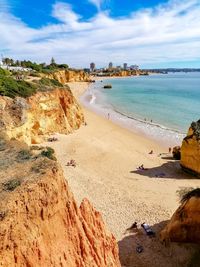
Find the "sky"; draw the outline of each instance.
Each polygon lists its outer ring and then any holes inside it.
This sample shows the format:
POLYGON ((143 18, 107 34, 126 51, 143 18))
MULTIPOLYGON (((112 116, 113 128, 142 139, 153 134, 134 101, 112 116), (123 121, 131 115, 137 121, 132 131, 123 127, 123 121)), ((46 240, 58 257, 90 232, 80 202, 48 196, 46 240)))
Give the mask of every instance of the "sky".
POLYGON ((95 62, 97 67, 106 67, 110 61, 115 65, 121 65, 126 62, 130 65, 137 64, 143 68, 189 67, 196 67, 200 68, 200 0, 96 0, 62 0, 58 1, 52 0, 0 0, 0 54, 6 57, 10 57, 21 60, 28 59, 38 62, 44 62, 49 63, 53 56, 57 63, 66 63, 73 67, 79 68, 88 67, 91 62, 95 62))

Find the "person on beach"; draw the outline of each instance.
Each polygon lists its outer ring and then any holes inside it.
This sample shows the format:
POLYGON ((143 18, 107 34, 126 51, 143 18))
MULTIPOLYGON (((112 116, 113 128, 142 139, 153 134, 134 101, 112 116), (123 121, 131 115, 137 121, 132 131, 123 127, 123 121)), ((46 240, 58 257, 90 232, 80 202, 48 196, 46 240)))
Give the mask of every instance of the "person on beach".
POLYGON ((110 118, 110 113, 108 113, 108 121, 110 118))
POLYGON ((169 147, 169 153, 171 153, 171 147, 169 147))

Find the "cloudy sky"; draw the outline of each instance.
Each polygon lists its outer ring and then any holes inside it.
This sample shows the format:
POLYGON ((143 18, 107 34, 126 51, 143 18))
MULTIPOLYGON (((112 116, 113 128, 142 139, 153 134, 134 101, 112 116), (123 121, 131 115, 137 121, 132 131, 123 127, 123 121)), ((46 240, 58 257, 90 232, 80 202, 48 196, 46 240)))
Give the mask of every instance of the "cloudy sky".
POLYGON ((30 59, 39 62, 49 62, 52 56, 60 63, 67 63, 73 67, 87 67, 91 61, 94 61, 98 67, 106 66, 111 60, 116 66, 126 62, 129 64, 138 64, 142 67, 200 67, 200 0, 172 0, 168 1, 150 0, 65 0, 61 1, 49 0, 0 0, 0 54, 7 57, 12 57, 15 59, 30 59))

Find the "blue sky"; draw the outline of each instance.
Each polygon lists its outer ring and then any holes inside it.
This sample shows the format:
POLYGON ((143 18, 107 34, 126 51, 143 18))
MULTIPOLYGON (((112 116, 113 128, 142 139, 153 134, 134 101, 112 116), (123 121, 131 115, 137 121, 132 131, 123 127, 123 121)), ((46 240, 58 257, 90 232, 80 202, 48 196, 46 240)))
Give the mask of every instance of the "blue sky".
POLYGON ((138 64, 142 67, 200 67, 200 0, 172 0, 168 1, 150 0, 82 0, 78 1, 68 0, 59 1, 51 0, 37 0, 33 1, 27 0, 0 0, 0 30, 1 34, 0 45, 0 53, 5 56, 12 57, 16 59, 30 59, 39 62, 43 61, 48 62, 52 56, 59 62, 67 63, 71 66, 76 67, 87 67, 92 60, 100 67, 106 66, 110 60, 117 65, 127 62, 129 64, 138 64))
MULTIPOLYGON (((12 11, 15 16, 19 17, 26 23, 30 26, 38 28, 48 23, 54 23, 56 22, 51 15, 52 7, 56 1, 52 0, 37 0, 33 1, 23 0, 12 0, 14 1, 9 1, 12 8, 12 11)), ((109 10, 110 15, 115 18, 115 17, 128 16, 134 11, 138 10, 142 8, 146 8, 153 7, 159 4, 167 2, 166 0, 161 1, 157 0, 144 0, 140 1, 128 0, 110 0, 102 2, 101 7, 102 10, 109 10)), ((71 0, 67 1, 61 1, 64 3, 68 3, 72 5, 75 12, 82 15, 82 19, 88 19, 94 16, 98 11, 95 5, 90 2, 86 0, 82 0, 76 1, 71 0)))

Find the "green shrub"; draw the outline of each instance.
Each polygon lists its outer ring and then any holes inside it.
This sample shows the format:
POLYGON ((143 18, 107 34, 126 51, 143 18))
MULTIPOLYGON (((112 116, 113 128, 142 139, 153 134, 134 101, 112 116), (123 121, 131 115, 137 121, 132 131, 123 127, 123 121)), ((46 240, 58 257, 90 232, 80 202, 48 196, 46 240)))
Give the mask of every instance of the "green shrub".
POLYGON ((5 69, 0 68, 0 77, 5 76, 10 76, 10 72, 7 70, 3 70, 5 69))
POLYGON ((32 155, 30 151, 25 149, 23 150, 22 150, 18 153, 17 160, 29 160, 30 159, 32 155))
POLYGON ((17 187, 21 185, 21 181, 18 179, 14 179, 12 180, 11 180, 3 184, 4 188, 4 190, 9 191, 14 191, 17 187))
POLYGON ((55 152, 53 148, 49 147, 46 147, 46 150, 43 150, 41 153, 41 155, 48 158, 52 160, 55 160, 56 162, 56 157, 54 155, 55 152))
POLYGON ((30 96, 36 92, 36 86, 30 83, 26 82, 22 80, 18 81, 8 76, 0 76, 0 95, 7 96, 13 98, 17 96, 25 97, 29 97, 30 96))
POLYGON ((40 85, 48 86, 52 86, 55 87, 55 86, 59 87, 63 87, 63 85, 58 81, 54 79, 44 78, 42 78, 39 82, 40 85))
POLYGON ((45 174, 47 169, 48 169, 52 166, 51 165, 47 159, 48 158, 44 158, 44 160, 43 158, 41 162, 41 160, 38 162, 37 162, 32 166, 31 171, 32 171, 38 174, 40 173, 41 174, 45 174))
POLYGON ((35 77, 41 77, 39 73, 37 72, 32 72, 31 71, 30 76, 35 77))

